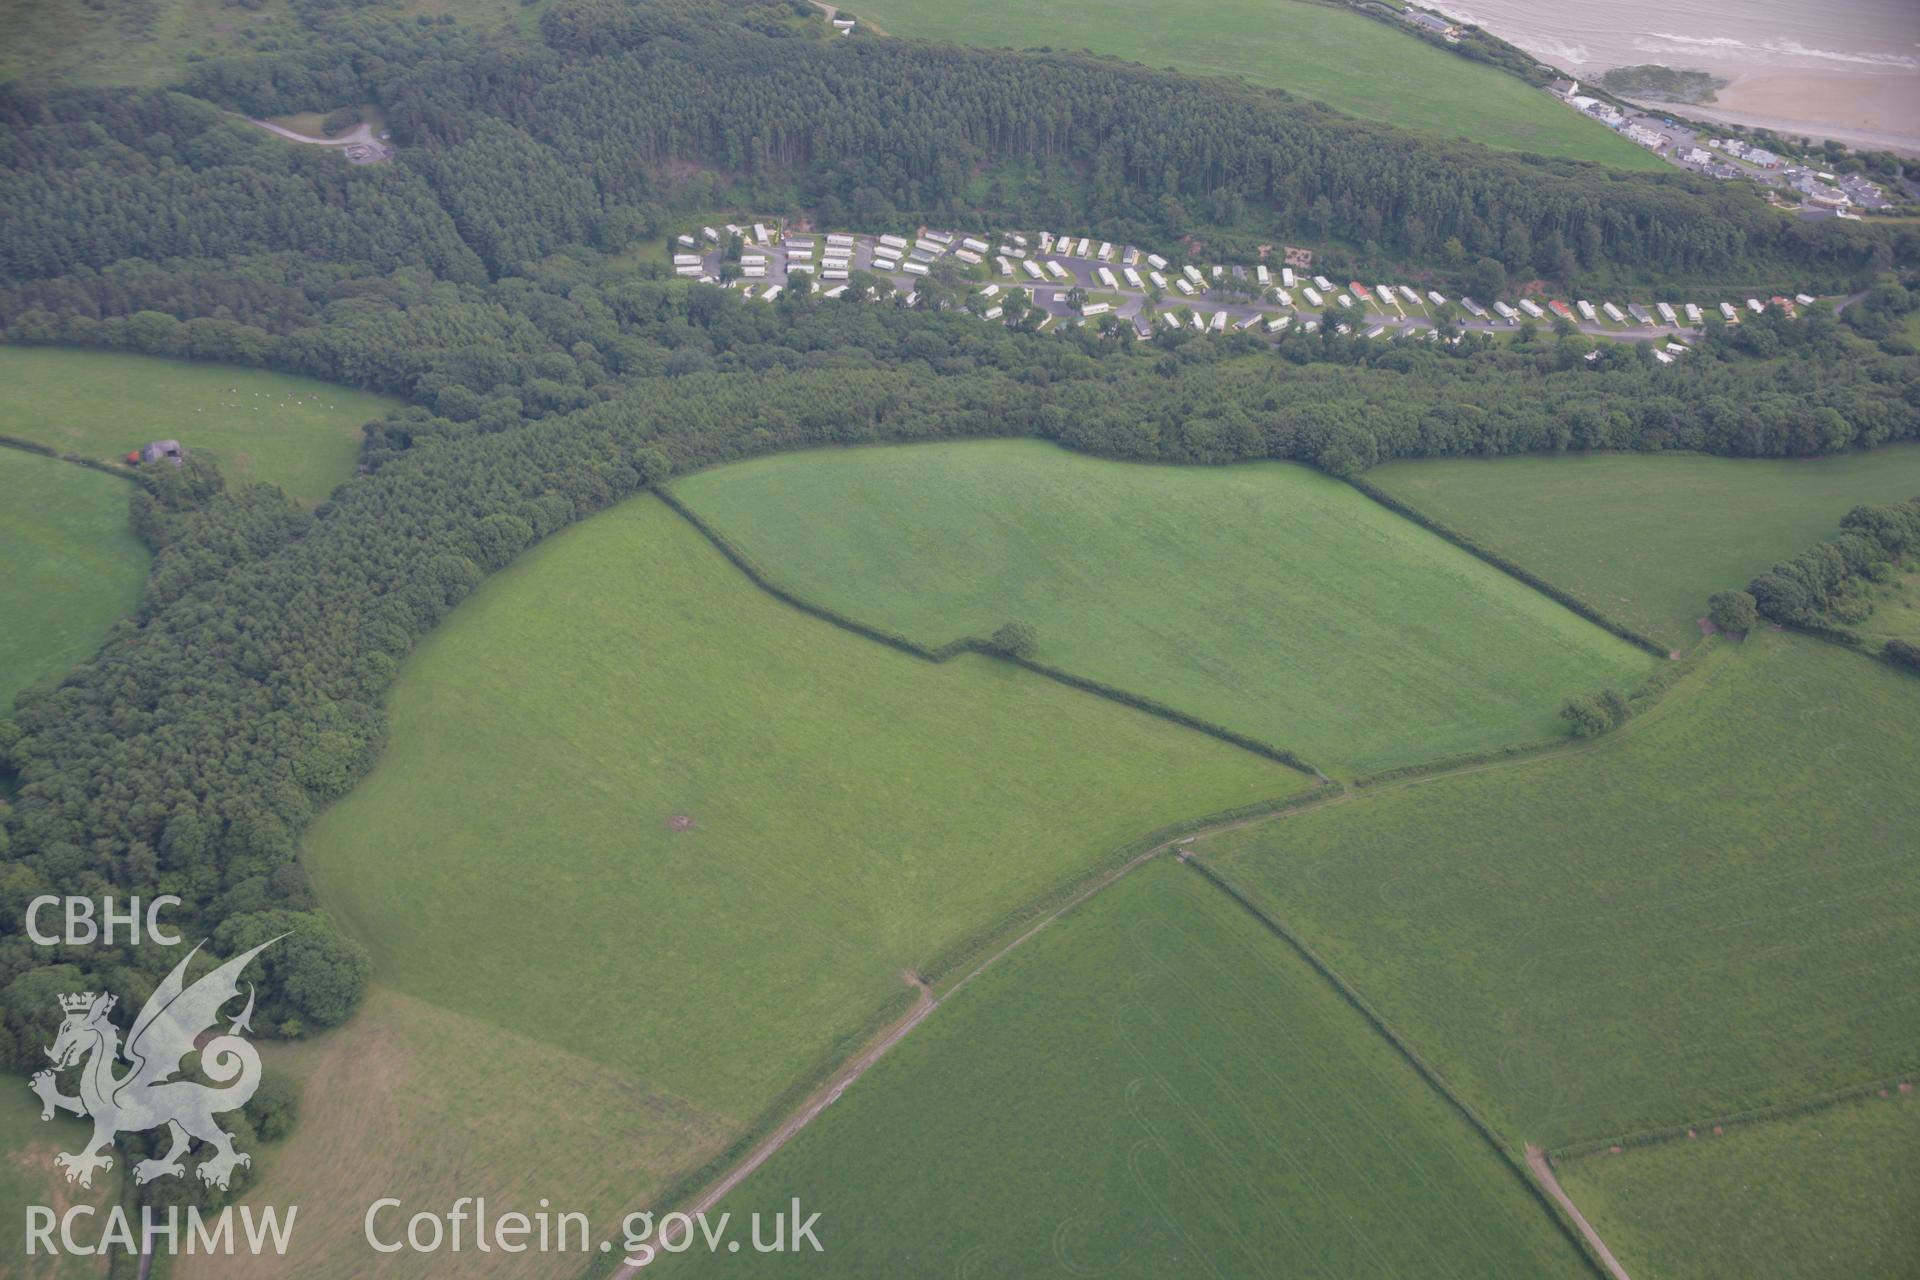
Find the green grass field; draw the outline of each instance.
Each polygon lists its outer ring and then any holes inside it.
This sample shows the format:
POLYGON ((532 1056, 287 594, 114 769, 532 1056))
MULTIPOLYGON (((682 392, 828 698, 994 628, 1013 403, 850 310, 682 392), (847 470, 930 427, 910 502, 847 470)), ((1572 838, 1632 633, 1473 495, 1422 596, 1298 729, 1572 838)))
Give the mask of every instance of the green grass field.
POLYGON ((41 442, 83 456, 114 460, 149 440, 169 437, 215 458, 231 482, 255 481, 275 484, 308 503, 317 502, 353 473, 363 424, 386 414, 398 400, 306 378, 225 365, 67 348, 0 346, 0 434, 41 442))
POLYGON ((53 1121, 40 1120, 40 1101, 28 1090, 25 1076, 13 1076, 0 1091, 0 1203, 6 1207, 0 1218, 0 1271, 12 1280, 96 1280, 107 1275, 106 1259, 73 1256, 25 1255, 27 1242, 25 1205, 43 1205, 60 1215, 70 1206, 89 1203, 103 1215, 120 1194, 120 1168, 97 1175, 91 1191, 69 1185, 53 1162, 57 1153, 78 1151, 92 1126, 61 1112, 53 1121))
MULTIPOLYGON (((405 1197, 409 1212, 428 1206, 443 1211, 461 1196, 485 1196, 497 1213, 510 1206, 533 1210, 544 1196, 556 1207, 585 1212, 610 1235, 623 1214, 659 1193, 669 1170, 711 1156, 732 1134, 718 1118, 648 1089, 628 1072, 558 1050, 542 1040, 375 986, 350 1024, 307 1042, 271 1046, 265 1057, 265 1073, 299 1087, 301 1120, 286 1139, 256 1151, 262 1181, 245 1198, 255 1204, 299 1206, 297 1248, 282 1262, 243 1255, 179 1260, 170 1274, 176 1280, 259 1280, 266 1275, 331 1280, 440 1274, 419 1254, 380 1255, 363 1241, 366 1206, 385 1194, 405 1197)), ((456 1259, 460 1276, 553 1277, 576 1280, 586 1263, 577 1253, 540 1259, 468 1249, 456 1259)))
POLYGON ((1179 468, 1098 460, 1033 441, 1006 440, 815 452, 769 457, 690 476, 676 483, 675 493, 745 549, 778 580, 851 616, 935 646, 1021 618, 1037 629, 1037 660, 1134 691, 1302 754, 1319 767, 1340 773, 1560 735, 1557 711, 1566 696, 1610 684, 1636 686, 1654 660, 1326 475, 1288 464, 1179 468))
POLYGON ((1160 858, 1115 885, 994 967, 921 1025, 722 1207, 738 1222, 799 1200, 820 1213, 821 1254, 685 1256, 663 1267, 663 1275, 999 1276, 1543 1277, 1587 1275, 1577 1252, 1511 1172, 1352 1009, 1282 941, 1195 873, 1160 858))
POLYGON ((11 705, 15 692, 30 684, 55 681, 95 650, 114 621, 130 613, 138 601, 151 557, 129 528, 128 511, 133 485, 118 477, 25 451, 0 447, 0 563, 7 567, 0 575, 0 712, 11 705))
POLYGON ((1863 623, 1854 628, 1864 635, 1880 640, 1897 638, 1920 644, 1920 571, 1909 569, 1896 573, 1889 582, 1872 586, 1870 590, 1875 612, 1863 623))
POLYGON ((1200 4, 1174 5, 1146 0, 1112 0, 1095 8, 1072 0, 995 0, 958 6, 938 0, 869 0, 851 10, 887 33, 991 46, 1085 50, 1194 74, 1236 76, 1390 124, 1491 145, 1648 171, 1665 170, 1665 163, 1594 121, 1581 117, 1507 73, 1447 52, 1341 7, 1298 0, 1207 0, 1200 4))
MULTIPOLYGON (((889 1003, 909 994, 904 975, 1106 862, 1124 845, 1165 824, 1303 790, 1309 779, 1253 754, 982 656, 935 666, 808 617, 761 592, 661 502, 632 501, 553 538, 486 583, 411 658, 391 698, 392 742, 379 769, 312 829, 305 860, 329 908, 373 950, 379 979, 396 991, 626 1074, 652 1096, 734 1134, 889 1003)), ((518 1105, 526 1082, 500 1079, 499 1106, 518 1105)))
POLYGON ((1496 459, 1441 459, 1391 463, 1368 473, 1368 479, 1408 504, 1504 554, 1601 611, 1677 648, 1696 644, 1707 597, 1716 590, 1744 587, 1758 573, 1838 531, 1839 521, 1854 504, 1903 500, 1920 494, 1920 446, 1909 444, 1818 460, 1754 460, 1685 455, 1596 454, 1496 459))
POLYGON ((1916 1066, 1920 1041, 1920 800, 1912 765, 1920 755, 1920 680, 1821 641, 1762 631, 1738 646, 1717 643, 1665 701, 1592 747, 1396 786, 1203 843, 1209 862, 1303 936, 1518 1146, 1524 1139, 1549 1148, 1800 1099, 1916 1066))
POLYGON ((1717 1280, 1722 1277, 1767 1277, 1771 1280, 1909 1280, 1920 1257, 1920 1215, 1914 1212, 1913 1189, 1920 1186, 1920 1101, 1896 1094, 1892 1100, 1873 1098, 1790 1119, 1734 1128, 1723 1135, 1568 1161, 1557 1171, 1559 1179, 1635 1280, 1717 1280))
MULTIPOLYGON (((157 0, 145 5, 90 5, 77 0, 0 0, 0 29, 8 37, 0 43, 0 80, 18 78, 32 83, 157 86, 178 82, 194 56, 215 56, 269 48, 303 30, 287 0, 262 0, 246 7, 221 0, 157 0)), ((545 0, 524 7, 516 0, 402 0, 382 7, 382 15, 411 16, 453 13, 465 21, 486 26, 530 28, 545 0)))

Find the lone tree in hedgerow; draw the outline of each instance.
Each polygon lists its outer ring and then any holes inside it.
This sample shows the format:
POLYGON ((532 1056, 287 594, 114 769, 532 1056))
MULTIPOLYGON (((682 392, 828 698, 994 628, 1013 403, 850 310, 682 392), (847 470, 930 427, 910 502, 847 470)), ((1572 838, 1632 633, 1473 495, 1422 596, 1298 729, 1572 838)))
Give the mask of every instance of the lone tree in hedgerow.
POLYGON ((1037 637, 1033 627, 1025 622, 1016 620, 1007 622, 994 633, 990 643, 995 651, 1017 658, 1029 658, 1037 647, 1037 637))
POLYGON ((1718 631, 1744 636, 1758 625, 1759 621, 1755 598, 1744 590, 1723 590, 1712 595, 1709 599, 1708 618, 1718 631))

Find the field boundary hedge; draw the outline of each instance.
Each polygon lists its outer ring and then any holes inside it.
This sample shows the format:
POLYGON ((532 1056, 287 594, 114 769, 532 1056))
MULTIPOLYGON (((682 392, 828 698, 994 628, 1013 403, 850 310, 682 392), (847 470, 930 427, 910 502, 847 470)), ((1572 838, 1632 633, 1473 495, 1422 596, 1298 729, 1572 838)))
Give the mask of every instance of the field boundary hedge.
POLYGON ((844 630, 934 663, 943 663, 963 653, 978 653, 1008 661, 1075 689, 1172 722, 1272 760, 1324 783, 1330 778, 1294 752, 1234 730, 1137 693, 1001 650, 983 637, 962 637, 934 648, 851 617, 788 588, 755 563, 745 551, 664 487, 655 490, 666 504, 688 522, 758 587, 785 603, 844 630))
POLYGON ((44 443, 0 434, 0 446, 43 456, 98 471, 125 479, 133 479, 133 472, 129 468, 112 463, 60 450, 44 443))
MULTIPOLYGON (((808 1068, 779 1093, 732 1142, 703 1163, 673 1179, 653 1199, 653 1208, 663 1212, 692 1199, 697 1193, 720 1176, 783 1123, 802 1102, 887 1027, 907 1014, 920 998, 918 988, 907 987, 886 1000, 860 1025, 836 1037, 808 1068)), ((621 1261, 616 1250, 612 1262, 621 1261)))
POLYGON ((1663 660, 1672 658, 1672 650, 1610 616, 1503 555, 1358 476, 1346 477, 1347 483, 1372 500, 1544 595, 1612 634, 1663 660))
POLYGON ((1324 784, 1287 796, 1253 802, 1163 826, 1110 848, 1094 865, 1037 899, 1028 902, 956 941, 921 968, 920 978, 933 988, 993 948, 994 943, 1058 911, 1091 888, 1105 888, 1101 882, 1120 878, 1130 863, 1185 838, 1197 839, 1222 825, 1248 819, 1272 817, 1332 800, 1345 791, 1341 784, 1330 780, 1324 784))
POLYGON ((1302 957, 1324 979, 1381 1035, 1392 1045, 1424 1081, 1460 1114, 1483 1141, 1492 1149, 1576 1248, 1595 1276, 1605 1278, 1609 1273, 1581 1232, 1476 1109, 1448 1084, 1443 1076, 1414 1049, 1369 1002, 1298 935, 1255 902, 1226 877, 1195 857, 1183 861, 1302 957))
POLYGON ((1913 1083, 1916 1072, 1909 1071, 1892 1076, 1788 1102, 1773 1104, 1691 1122, 1638 1131, 1624 1135, 1592 1139, 1568 1144, 1546 1152, 1553 1161, 1579 1159, 1616 1147, 1622 1150, 1660 1145, 1704 1128, 1755 1124, 1815 1113, 1913 1083))

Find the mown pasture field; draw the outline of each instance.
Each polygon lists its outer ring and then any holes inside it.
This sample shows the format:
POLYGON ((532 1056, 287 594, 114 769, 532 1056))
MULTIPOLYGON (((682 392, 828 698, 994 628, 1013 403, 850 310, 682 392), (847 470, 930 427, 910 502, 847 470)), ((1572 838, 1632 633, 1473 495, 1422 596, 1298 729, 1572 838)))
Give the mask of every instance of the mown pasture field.
POLYGON ((72 1205, 89 1204, 104 1216, 121 1191, 121 1168, 97 1174, 91 1190, 70 1185, 53 1162, 56 1154, 79 1150, 92 1126, 62 1112, 49 1122, 40 1119, 40 1100, 29 1091, 24 1077, 15 1076, 0 1093, 0 1201, 8 1210, 0 1216, 0 1258, 5 1258, 4 1274, 17 1280, 100 1280, 108 1274, 105 1259, 69 1255, 25 1254, 28 1240, 25 1205, 44 1205, 61 1214, 72 1205))
POLYGON ((1335 774, 1560 735, 1557 710, 1568 695, 1641 682, 1655 660, 1328 476, 1286 463, 1180 468, 1098 460, 1034 441, 1008 440, 811 452, 761 458, 680 479, 674 492, 784 585, 855 618, 935 647, 964 636, 986 637, 1011 618, 1036 628, 1036 660, 1130 690, 1300 754, 1335 774))
POLYGON ((1002 960, 920 1025, 814 1123, 720 1206, 738 1222, 799 1200, 820 1213, 821 1254, 692 1253, 664 1260, 662 1275, 981 1276, 1571 1277, 1589 1274, 1572 1244, 1503 1161, 1293 949, 1201 876, 1162 857, 1138 869, 1002 960))
POLYGON ((1501 147, 1649 171, 1666 169, 1665 163, 1591 119, 1584 119, 1508 73, 1455 55, 1336 5, 1289 0, 1207 0, 1200 4, 1173 5, 1145 0, 1113 0, 1094 9, 1073 0, 994 0, 958 6, 937 0, 870 0, 852 11, 892 35, 926 37, 991 47, 1079 49, 1193 74, 1236 76, 1256 85, 1280 87, 1299 97, 1320 100, 1352 114, 1419 131, 1501 147))
POLYGON ((182 1258, 172 1270, 178 1280, 256 1280, 268 1276, 342 1280, 439 1274, 435 1260, 463 1276, 578 1277, 592 1260, 574 1252, 540 1259, 467 1249, 457 1257, 378 1253, 365 1244, 363 1218, 370 1203, 387 1194, 406 1198, 406 1213, 377 1222, 384 1239, 394 1238, 410 1213, 425 1207, 443 1212, 461 1196, 484 1196, 496 1210, 537 1207, 539 1200, 587 1214, 602 1238, 615 1234, 621 1216, 660 1192, 671 1170, 707 1158, 733 1135, 719 1117, 646 1087, 631 1072, 564 1052, 543 1040, 376 986, 349 1024, 310 1041, 269 1047, 264 1072, 299 1087, 300 1120, 286 1139, 255 1149, 262 1180, 244 1199, 253 1204, 299 1206, 297 1249, 282 1261, 244 1256, 182 1258))
POLYGON ((1805 1098, 1915 1067, 1920 1036, 1920 796, 1912 766, 1920 754, 1920 679, 1813 638, 1761 632, 1737 647, 1718 641, 1661 704, 1591 746, 1365 792, 1349 801, 1211 839, 1200 846, 1209 862, 1326 957, 1512 1142, 1553 1148, 1805 1098))
MULTIPOLYGON (((301 29, 289 0, 258 0, 245 6, 220 0, 160 0, 133 6, 94 6, 79 0, 0 0, 0 28, 9 38, 0 44, 0 80, 17 79, 36 84, 165 86, 179 82, 197 57, 249 52, 301 29)), ((386 15, 412 17, 453 13, 463 21, 494 27, 520 26, 529 30, 546 0, 523 6, 515 0, 399 0, 383 9, 386 15)))
MULTIPOLYGON (((391 743, 378 770, 315 824, 304 857, 327 907, 373 951, 378 980, 395 991, 624 1074, 643 1090, 732 1136, 910 992, 906 975, 1112 860, 1123 847, 1163 825, 1304 790, 1311 779, 1265 758, 986 657, 933 665, 812 618, 764 594, 664 503, 647 497, 616 507, 549 540, 485 583, 410 659, 391 697, 391 743)), ((526 1081, 499 1079, 500 1107, 524 1105, 526 1081)))
POLYGON ((115 460, 150 440, 169 438, 214 457, 230 483, 260 482, 278 485, 294 498, 315 504, 354 472, 363 426, 400 403, 392 398, 302 377, 232 366, 120 353, 63 348, 0 346, 0 432, 89 458, 115 460))
POLYGON ((1920 1184, 1920 1101, 1896 1094, 1889 1100, 1870 1098, 1789 1119, 1733 1127, 1724 1134, 1562 1162, 1557 1177, 1635 1280, 1709 1280, 1724 1276, 1777 1277, 1781 1280, 1898 1280, 1912 1276, 1920 1253, 1920 1215, 1914 1212, 1913 1189, 1920 1184))
POLYGON ((114 621, 128 614, 137 603, 151 557, 129 527, 128 514, 132 485, 118 477, 32 453, 0 446, 0 602, 0 710, 10 706, 17 691, 31 684, 54 681, 95 650, 114 621))
POLYGON ((1371 471, 1366 478, 1410 506, 1519 563, 1600 611, 1678 649, 1697 643, 1708 596, 1719 589, 1743 588, 1755 575, 1838 531, 1839 521, 1854 504, 1903 500, 1920 494, 1920 446, 1908 444, 1822 459, 1800 460, 1735 459, 1692 455, 1591 454, 1487 459, 1435 459, 1391 463, 1371 471))

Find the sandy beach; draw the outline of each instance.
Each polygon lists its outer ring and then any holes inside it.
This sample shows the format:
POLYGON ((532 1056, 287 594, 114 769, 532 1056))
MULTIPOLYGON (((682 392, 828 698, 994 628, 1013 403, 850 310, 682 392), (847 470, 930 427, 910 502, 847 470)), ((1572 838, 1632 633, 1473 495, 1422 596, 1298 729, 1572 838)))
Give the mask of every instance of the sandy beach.
POLYGON ((1828 0, 1817 7, 1798 0, 1537 0, 1427 0, 1461 20, 1472 22, 1574 75, 1595 78, 1607 68, 1642 63, 1706 71, 1730 82, 1710 105, 1673 108, 1695 118, 1742 123, 1789 133, 1920 155, 1920 4, 1912 0, 1828 0))

